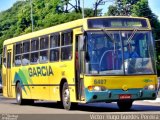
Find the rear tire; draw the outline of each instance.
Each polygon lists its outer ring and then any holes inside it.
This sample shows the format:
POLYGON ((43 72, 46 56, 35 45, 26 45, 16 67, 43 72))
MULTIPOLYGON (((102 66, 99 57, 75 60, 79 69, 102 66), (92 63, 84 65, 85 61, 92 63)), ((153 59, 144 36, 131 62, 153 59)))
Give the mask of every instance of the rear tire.
POLYGON ((34 104, 34 100, 30 99, 23 99, 22 94, 22 89, 20 83, 17 83, 16 90, 16 98, 17 104, 21 105, 30 104, 34 104))
POLYGON ((20 83, 17 83, 16 90, 16 100, 19 105, 21 105, 25 104, 25 101, 22 97, 22 89, 20 83))
POLYGON ((117 104, 120 110, 125 111, 130 110, 132 106, 133 102, 134 101, 118 101, 117 104))
POLYGON ((78 105, 78 103, 74 103, 70 101, 70 95, 69 88, 67 83, 66 81, 63 85, 62 94, 61 93, 62 97, 62 101, 64 109, 68 110, 75 109, 78 105))

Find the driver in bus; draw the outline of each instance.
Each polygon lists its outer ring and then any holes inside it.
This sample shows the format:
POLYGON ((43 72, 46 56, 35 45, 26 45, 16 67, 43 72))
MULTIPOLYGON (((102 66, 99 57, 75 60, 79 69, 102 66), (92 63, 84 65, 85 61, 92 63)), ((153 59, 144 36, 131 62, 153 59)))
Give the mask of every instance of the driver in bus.
POLYGON ((124 48, 124 59, 133 58, 138 58, 139 56, 136 49, 136 46, 129 46, 129 44, 127 48, 124 48))

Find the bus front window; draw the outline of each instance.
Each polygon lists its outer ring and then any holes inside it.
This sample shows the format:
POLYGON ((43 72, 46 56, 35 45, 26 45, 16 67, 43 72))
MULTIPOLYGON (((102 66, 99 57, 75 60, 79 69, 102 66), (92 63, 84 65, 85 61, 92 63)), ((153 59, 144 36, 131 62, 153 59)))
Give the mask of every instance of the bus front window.
POLYGON ((86 60, 87 72, 88 74, 111 75, 122 75, 127 74, 125 75, 136 74, 154 74, 155 72, 154 61, 153 42, 151 37, 151 33, 148 31, 111 31, 113 32, 105 31, 98 31, 96 32, 87 32, 86 42, 87 44, 87 55, 86 60))
POLYGON ((154 60, 153 61, 154 56, 153 47, 153 43, 150 35, 149 32, 144 32, 140 31, 134 32, 130 31, 132 32, 127 31, 129 32, 122 32, 123 49, 124 53, 124 63, 125 73, 128 74, 154 74, 154 64, 153 66, 154 60))
POLYGON ((104 31, 100 31, 98 32, 88 32, 87 35, 87 57, 88 55, 87 59, 87 63, 89 71, 89 74, 124 74, 122 60, 122 45, 120 41, 120 37, 119 32, 112 32, 104 31))

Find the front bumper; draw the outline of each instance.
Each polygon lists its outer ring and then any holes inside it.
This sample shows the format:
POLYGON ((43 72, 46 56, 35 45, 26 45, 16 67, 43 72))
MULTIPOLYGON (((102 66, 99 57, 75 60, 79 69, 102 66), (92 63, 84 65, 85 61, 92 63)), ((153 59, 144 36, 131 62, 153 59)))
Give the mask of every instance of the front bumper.
POLYGON ((102 91, 100 92, 88 91, 88 89, 85 89, 85 93, 86 103, 97 102, 116 102, 120 100, 122 100, 119 97, 119 95, 123 94, 127 94, 131 95, 131 98, 129 99, 123 99, 124 100, 133 100, 131 101, 138 100, 152 100, 156 99, 157 93, 156 95, 156 91, 152 90, 136 89, 130 89, 126 91, 120 90, 121 89, 111 90, 102 91))

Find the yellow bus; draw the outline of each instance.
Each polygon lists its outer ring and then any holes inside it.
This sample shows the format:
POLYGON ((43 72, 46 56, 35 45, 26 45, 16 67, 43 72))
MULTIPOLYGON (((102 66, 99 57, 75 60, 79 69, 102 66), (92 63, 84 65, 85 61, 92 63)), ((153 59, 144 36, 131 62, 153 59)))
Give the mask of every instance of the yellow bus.
POLYGON ((81 19, 55 26, 17 37, 9 39, 4 41, 3 48, 2 78, 3 82, 3 96, 11 98, 16 98, 18 104, 25 104, 32 103, 36 100, 48 100, 57 101, 57 103, 62 105, 66 109, 71 109, 77 105, 77 103, 110 102, 117 102, 118 107, 123 110, 129 110, 135 100, 154 100, 157 96, 156 92, 157 88, 157 79, 155 66, 154 45, 154 41, 152 35, 151 27, 148 19, 140 17, 127 17, 118 16, 114 17, 97 17, 81 19))

